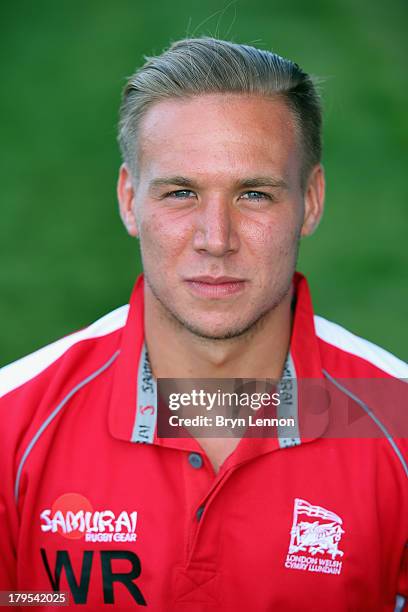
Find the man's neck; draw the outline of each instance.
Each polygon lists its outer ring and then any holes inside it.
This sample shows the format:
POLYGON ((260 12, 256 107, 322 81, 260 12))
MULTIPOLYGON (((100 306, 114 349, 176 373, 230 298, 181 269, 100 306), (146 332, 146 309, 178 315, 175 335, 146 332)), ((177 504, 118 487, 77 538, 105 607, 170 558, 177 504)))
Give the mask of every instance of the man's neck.
POLYGON ((292 316, 291 304, 293 293, 292 287, 278 306, 270 311, 246 333, 232 339, 220 340, 206 339, 198 336, 177 322, 171 321, 168 314, 163 311, 163 307, 145 284, 144 296, 145 304, 144 314, 145 339, 153 374, 157 378, 280 378, 290 343, 292 316))

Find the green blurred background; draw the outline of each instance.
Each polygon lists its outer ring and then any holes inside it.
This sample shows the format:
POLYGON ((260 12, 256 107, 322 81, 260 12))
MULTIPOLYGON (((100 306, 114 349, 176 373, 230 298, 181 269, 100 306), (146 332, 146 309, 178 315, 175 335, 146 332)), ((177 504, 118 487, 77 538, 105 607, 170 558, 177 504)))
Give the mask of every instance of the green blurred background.
POLYGON ((89 323, 127 301, 140 265, 137 243, 126 235, 117 213, 115 186, 120 158, 115 139, 118 104, 126 76, 143 63, 143 55, 157 54, 172 41, 188 35, 211 35, 268 48, 293 59, 310 72, 325 77, 325 163, 328 185, 326 214, 318 233, 304 242, 298 268, 309 275, 316 311, 408 360, 407 331, 408 206, 407 169, 407 5, 405 0, 348 0, 314 1, 294 0, 180 1, 176 3, 120 0, 114 2, 41 0, 35 2, 3 3, 1 47, 1 158, 0 277, 1 363, 7 363, 89 323))

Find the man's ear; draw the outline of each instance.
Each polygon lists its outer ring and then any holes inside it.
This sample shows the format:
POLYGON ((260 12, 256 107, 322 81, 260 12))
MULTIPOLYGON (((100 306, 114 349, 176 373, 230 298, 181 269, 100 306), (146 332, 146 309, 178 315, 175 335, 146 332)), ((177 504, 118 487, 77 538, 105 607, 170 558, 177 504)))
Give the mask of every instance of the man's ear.
POLYGON ((325 185, 324 171, 322 165, 318 164, 313 169, 308 178, 304 198, 305 210, 303 223, 301 231, 301 236, 307 236, 312 234, 318 226, 323 214, 324 207, 325 185))
POLYGON ((127 166, 124 162, 120 167, 117 188, 117 194, 118 198, 120 215, 123 223, 130 236, 138 237, 139 231, 137 221, 135 214, 135 197, 134 188, 131 175, 127 166))

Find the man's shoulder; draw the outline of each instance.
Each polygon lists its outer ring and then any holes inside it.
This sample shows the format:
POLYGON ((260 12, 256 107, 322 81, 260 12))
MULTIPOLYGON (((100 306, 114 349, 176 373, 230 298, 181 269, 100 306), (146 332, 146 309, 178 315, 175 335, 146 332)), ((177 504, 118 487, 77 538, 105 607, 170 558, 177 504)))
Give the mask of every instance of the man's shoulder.
POLYGON ((320 344, 323 366, 332 368, 332 373, 336 376, 359 376, 363 377, 380 376, 390 376, 402 379, 408 379, 408 364, 380 346, 355 334, 338 324, 315 314, 314 319, 315 331, 320 344))
POLYGON ((25 390, 27 386, 47 385, 47 380, 63 367, 66 372, 74 378, 76 369, 83 369, 84 373, 98 365, 105 355, 108 360, 113 349, 117 348, 119 333, 126 323, 129 306, 124 305, 103 316, 88 326, 82 329, 49 344, 5 366, 0 369, 0 398, 5 398, 19 389, 25 390))

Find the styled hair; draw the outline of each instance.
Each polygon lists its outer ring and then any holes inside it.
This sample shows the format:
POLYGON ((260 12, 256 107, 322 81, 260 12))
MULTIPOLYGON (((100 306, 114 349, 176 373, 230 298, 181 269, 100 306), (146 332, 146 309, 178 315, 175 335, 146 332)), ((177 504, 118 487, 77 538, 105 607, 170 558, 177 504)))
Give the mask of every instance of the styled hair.
POLYGON ((213 93, 239 93, 274 97, 278 96, 286 102, 294 117, 296 126, 299 130, 302 150, 302 184, 304 185, 311 169, 321 160, 322 148, 321 128, 322 114, 320 97, 315 85, 315 79, 301 69, 297 64, 270 51, 209 37, 183 39, 175 42, 159 56, 145 57, 146 63, 130 77, 123 91, 120 113, 118 140, 123 159, 133 175, 137 177, 139 127, 142 119, 152 105, 159 101, 171 98, 184 98, 213 93))

